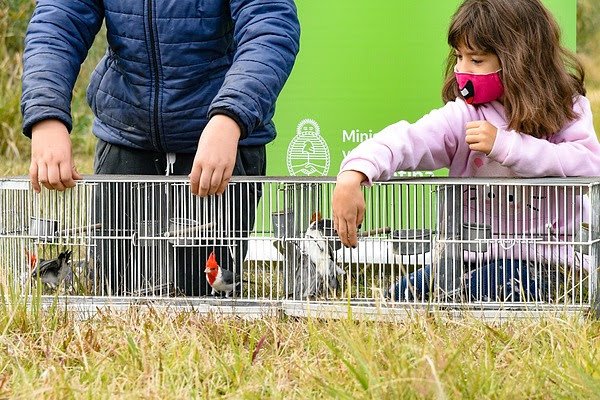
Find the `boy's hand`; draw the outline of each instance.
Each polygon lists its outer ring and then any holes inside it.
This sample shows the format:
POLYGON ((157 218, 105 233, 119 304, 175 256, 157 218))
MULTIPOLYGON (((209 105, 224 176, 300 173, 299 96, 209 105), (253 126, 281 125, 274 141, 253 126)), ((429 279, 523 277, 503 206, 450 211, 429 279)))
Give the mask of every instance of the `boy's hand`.
POLYGON ((491 152, 496 139, 497 131, 496 127, 486 121, 471 121, 466 124, 466 142, 471 150, 485 153, 487 156, 491 152))
POLYGON ((241 132, 239 127, 235 121, 229 117, 224 115, 215 115, 209 121, 201 135, 191 171, 189 175, 192 194, 203 196, 218 194, 222 194, 225 190, 232 175, 236 159, 239 139, 241 132))
POLYGON ((49 189, 53 189, 63 191, 67 188, 71 188, 75 186, 75 181, 82 178, 75 168, 72 157, 72 149, 70 137, 67 129, 63 123, 57 120, 50 119, 39 122, 34 125, 32 129, 31 144, 31 160, 29 174, 32 186, 35 191, 39 193, 41 189, 40 184, 49 189))
POLYGON ((365 207, 365 203, 361 187, 361 183, 368 178, 362 173, 357 171, 345 171, 338 175, 335 188, 334 188, 332 201, 334 226, 343 245, 347 247, 356 247, 358 243, 357 234, 357 228, 362 222, 364 215, 365 207))

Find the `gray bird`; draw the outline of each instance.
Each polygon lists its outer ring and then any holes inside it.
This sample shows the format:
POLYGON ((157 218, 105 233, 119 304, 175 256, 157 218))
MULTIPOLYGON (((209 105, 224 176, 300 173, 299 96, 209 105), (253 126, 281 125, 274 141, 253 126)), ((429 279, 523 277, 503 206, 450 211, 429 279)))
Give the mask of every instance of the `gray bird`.
POLYGON ((40 279, 41 282, 52 289, 56 289, 67 277, 72 276, 72 270, 70 264, 70 258, 72 254, 72 250, 67 250, 60 253, 57 258, 49 260, 40 260, 38 264, 31 273, 32 279, 40 279))

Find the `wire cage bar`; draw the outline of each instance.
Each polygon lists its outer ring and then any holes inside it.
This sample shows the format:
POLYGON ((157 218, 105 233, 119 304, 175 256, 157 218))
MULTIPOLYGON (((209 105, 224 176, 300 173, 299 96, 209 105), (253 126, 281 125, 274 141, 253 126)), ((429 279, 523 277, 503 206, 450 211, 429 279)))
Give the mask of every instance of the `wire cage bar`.
POLYGON ((364 187, 366 214, 359 235, 359 245, 353 249, 342 248, 333 226, 331 204, 334 178, 300 178, 236 177, 223 195, 203 198, 192 196, 186 179, 174 177, 89 176, 68 191, 34 193, 26 177, 0 178, 0 280, 24 292, 34 287, 49 295, 58 293, 72 298, 159 299, 166 301, 218 298, 250 304, 258 302, 301 302, 315 304, 357 304, 361 306, 398 308, 432 305, 457 308, 517 309, 546 306, 557 309, 598 309, 598 269, 600 265, 600 184, 594 178, 497 179, 405 178, 364 187), (222 269, 220 277, 231 276, 232 284, 227 290, 212 284, 205 268, 211 252, 222 269))

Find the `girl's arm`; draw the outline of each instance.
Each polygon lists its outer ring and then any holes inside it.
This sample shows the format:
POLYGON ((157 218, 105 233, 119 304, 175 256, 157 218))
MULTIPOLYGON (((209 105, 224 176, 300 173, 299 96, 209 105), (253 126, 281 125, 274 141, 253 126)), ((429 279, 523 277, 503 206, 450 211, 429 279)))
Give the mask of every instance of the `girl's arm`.
POLYGON ((520 177, 533 177, 556 176, 560 177, 575 176, 600 176, 600 144, 594 130, 591 110, 589 102, 585 97, 579 96, 574 105, 574 109, 580 117, 567 125, 563 130, 547 139, 540 139, 513 131, 498 129, 496 140, 489 157, 514 171, 520 177))
POLYGON ((469 113, 456 102, 449 102, 441 109, 432 111, 413 124, 403 121, 389 126, 351 151, 342 163, 332 198, 333 217, 336 230, 341 241, 346 247, 355 247, 357 243, 357 229, 364 217, 365 205, 360 184, 370 184, 375 180, 388 180, 396 170, 431 170, 449 166, 458 146, 457 132, 461 132, 469 113))
POLYGON ((466 109, 456 102, 449 102, 443 108, 432 111, 413 124, 404 121, 388 126, 370 139, 362 143, 349 153, 342 163, 339 171, 353 170, 362 172, 367 178, 365 183, 370 184, 375 180, 389 180, 396 171, 421 170, 435 170, 440 168, 449 167, 459 144, 459 137, 464 129, 465 124, 470 118, 466 109))

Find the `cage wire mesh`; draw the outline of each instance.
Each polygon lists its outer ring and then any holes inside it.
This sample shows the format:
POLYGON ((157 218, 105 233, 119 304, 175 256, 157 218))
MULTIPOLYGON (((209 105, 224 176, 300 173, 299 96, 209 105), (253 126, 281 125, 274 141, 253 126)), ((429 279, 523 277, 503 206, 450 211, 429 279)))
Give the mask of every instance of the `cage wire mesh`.
POLYGON ((300 301, 315 304, 353 304, 396 307, 424 305, 463 307, 519 308, 544 305, 556 308, 597 309, 600 215, 600 184, 591 178, 521 180, 517 179, 467 180, 440 178, 394 180, 364 188, 366 215, 359 233, 359 245, 353 249, 342 248, 333 227, 331 206, 334 178, 234 178, 224 195, 203 198, 192 196, 186 179, 170 177, 89 177, 67 192, 46 191, 36 195, 25 178, 4 178, 0 180, 0 276, 4 284, 22 290, 38 287, 45 294, 65 294, 71 297, 146 298, 161 299, 230 297, 238 301, 300 301), (233 282, 232 291, 213 290, 204 269, 211 252, 224 272, 230 270, 233 282))

